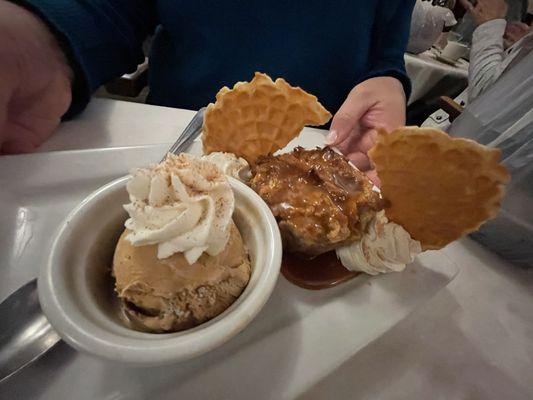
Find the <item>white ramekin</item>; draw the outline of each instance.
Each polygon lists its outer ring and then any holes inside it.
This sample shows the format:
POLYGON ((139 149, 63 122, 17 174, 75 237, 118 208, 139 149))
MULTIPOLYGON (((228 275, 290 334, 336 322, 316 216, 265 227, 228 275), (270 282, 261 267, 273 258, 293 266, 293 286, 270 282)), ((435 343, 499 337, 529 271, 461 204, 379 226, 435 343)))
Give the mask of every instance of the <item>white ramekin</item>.
POLYGON ((194 328, 176 333, 156 334, 135 331, 122 324, 118 316, 118 302, 113 291, 113 280, 110 274, 114 249, 127 215, 121 206, 129 201, 125 186, 129 177, 123 177, 98 189, 79 204, 63 222, 54 240, 47 263, 41 270, 38 282, 40 303, 49 321, 65 341, 77 349, 107 359, 144 365, 156 365, 186 360, 204 353, 224 343, 246 327, 262 308, 272 292, 279 274, 282 251, 280 234, 275 220, 268 207, 254 191, 239 181, 229 178, 236 198, 234 218, 250 254, 252 265, 252 274, 247 287, 235 303, 217 317, 194 328))

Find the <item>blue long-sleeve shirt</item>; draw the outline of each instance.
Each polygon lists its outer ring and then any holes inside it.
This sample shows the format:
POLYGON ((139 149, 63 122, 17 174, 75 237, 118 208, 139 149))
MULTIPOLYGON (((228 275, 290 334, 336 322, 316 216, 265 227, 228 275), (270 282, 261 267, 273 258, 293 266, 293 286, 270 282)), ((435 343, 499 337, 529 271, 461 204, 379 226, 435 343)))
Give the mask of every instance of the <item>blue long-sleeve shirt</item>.
POLYGON ((48 24, 59 39, 75 71, 72 113, 81 110, 87 103, 92 92, 103 83, 124 73, 133 71, 143 59, 142 42, 155 29, 149 68, 150 102, 160 105, 197 109, 213 101, 216 93, 220 87, 251 79, 255 71, 266 72, 274 78, 279 77, 312 93, 333 113, 338 109, 351 89, 361 81, 378 76, 393 76, 401 81, 408 96, 410 86, 405 71, 403 55, 409 31, 411 13, 415 0, 346 0, 340 1, 240 0, 21 0, 16 2, 34 11, 48 24))

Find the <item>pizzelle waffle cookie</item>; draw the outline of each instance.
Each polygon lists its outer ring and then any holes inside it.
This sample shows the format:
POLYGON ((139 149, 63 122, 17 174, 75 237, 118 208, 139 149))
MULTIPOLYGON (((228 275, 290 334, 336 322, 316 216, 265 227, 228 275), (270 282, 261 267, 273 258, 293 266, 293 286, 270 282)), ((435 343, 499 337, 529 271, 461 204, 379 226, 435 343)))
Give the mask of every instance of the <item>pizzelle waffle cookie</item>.
POLYGON ((216 102, 208 105, 205 116, 202 136, 203 148, 205 154, 217 151, 233 153, 246 159, 250 164, 254 164, 259 156, 271 154, 284 147, 299 134, 305 125, 323 125, 331 118, 331 114, 320 104, 315 96, 309 94, 300 88, 290 86, 284 79, 279 78, 274 82, 268 75, 257 72, 251 82, 237 82, 232 89, 223 87, 216 96, 216 102))
POLYGON ((497 215, 504 193, 504 185, 509 181, 509 174, 505 167, 500 164, 500 150, 486 147, 470 140, 452 137, 438 130, 426 128, 405 127, 396 130, 389 134, 384 131, 379 132, 376 145, 369 153, 381 182, 381 191, 384 198, 390 202, 390 207, 386 209, 386 214, 389 219, 403 226, 413 238, 421 242, 423 249, 439 249, 466 234, 477 230, 481 224, 497 215))

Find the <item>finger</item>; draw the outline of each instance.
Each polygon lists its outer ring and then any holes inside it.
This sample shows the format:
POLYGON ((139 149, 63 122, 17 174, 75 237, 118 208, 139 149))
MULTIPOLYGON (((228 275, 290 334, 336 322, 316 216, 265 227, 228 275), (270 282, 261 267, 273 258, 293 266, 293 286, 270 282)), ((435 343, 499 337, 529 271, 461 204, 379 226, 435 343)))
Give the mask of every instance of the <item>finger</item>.
POLYGON ((350 154, 349 153, 354 150, 351 150, 352 146, 351 145, 351 141, 348 139, 334 147, 338 150, 344 155, 350 154))
POLYGON ((6 127, 5 127, 7 119, 8 92, 2 92, 0 89, 0 148, 5 140, 6 132, 6 127))
POLYGON ((5 146, 0 146, 2 153, 14 153, 29 152, 33 151, 49 137, 50 137, 60 124, 61 117, 68 108, 71 102, 70 83, 63 76, 56 76, 49 84, 39 92, 33 94, 30 99, 26 98, 14 98, 10 100, 7 110, 6 120, 3 127, 4 134, 3 139, 5 146))
POLYGON ((470 1, 466 0, 460 0, 461 5, 466 9, 466 10, 471 12, 474 8, 474 7, 470 1))
POLYGON ((367 155, 363 153, 359 152, 355 152, 348 154, 347 157, 359 170, 364 171, 370 169, 370 161, 367 155))
POLYGON ((50 118, 40 118, 35 116, 23 115, 12 120, 10 116, 8 120, 5 124, 5 129, 6 133, 4 137, 4 142, 0 147, 0 152, 4 154, 15 154, 32 152, 56 130, 60 122, 59 118, 54 119, 50 118))
POLYGON ((483 11, 483 7, 482 3, 478 1, 475 5, 471 5, 471 8, 468 10, 472 16, 479 16, 483 11))
POLYGON ((330 132, 326 139, 326 143, 329 145, 336 145, 346 140, 352 131, 356 131, 359 123, 364 114, 373 106, 372 99, 368 96, 362 96, 362 94, 354 88, 349 94, 347 98, 334 116, 331 125, 330 132))
POLYGON ((378 187, 380 187, 381 183, 376 171, 376 170, 373 169, 366 172, 365 173, 370 180, 378 187))
POLYGON ((358 141, 355 146, 355 149, 359 150, 361 152, 366 154, 374 145, 377 139, 377 131, 373 129, 369 131, 367 131, 362 135, 360 137, 358 141))
POLYGON ((357 125, 356 129, 352 130, 346 139, 340 143, 335 146, 334 146, 344 154, 346 155, 347 154, 354 151, 354 147, 356 142, 359 135, 360 128, 357 125))
POLYGON ((29 153, 33 152, 36 148, 30 141, 24 140, 11 140, 5 142, 1 144, 0 149, 0 155, 15 154, 22 154, 29 153))
POLYGON ((474 11, 478 13, 483 13, 483 12, 485 8, 486 4, 481 1, 478 0, 475 7, 474 6, 474 11))

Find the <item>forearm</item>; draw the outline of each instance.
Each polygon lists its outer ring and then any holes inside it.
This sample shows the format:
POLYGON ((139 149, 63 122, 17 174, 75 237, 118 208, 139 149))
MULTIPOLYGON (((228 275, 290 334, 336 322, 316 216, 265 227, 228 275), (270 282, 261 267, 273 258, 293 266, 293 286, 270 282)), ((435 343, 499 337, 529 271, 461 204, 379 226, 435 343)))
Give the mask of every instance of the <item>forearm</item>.
POLYGON ((473 100, 496 81, 503 72, 503 63, 505 54, 504 50, 503 37, 505 31, 506 23, 505 19, 495 19, 482 24, 474 31, 470 56, 469 77, 469 101, 473 100))

